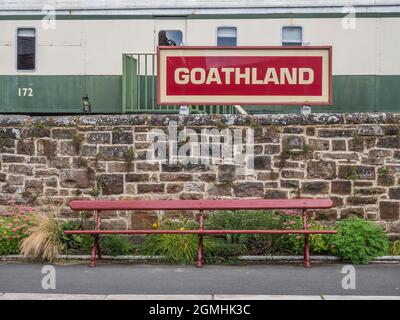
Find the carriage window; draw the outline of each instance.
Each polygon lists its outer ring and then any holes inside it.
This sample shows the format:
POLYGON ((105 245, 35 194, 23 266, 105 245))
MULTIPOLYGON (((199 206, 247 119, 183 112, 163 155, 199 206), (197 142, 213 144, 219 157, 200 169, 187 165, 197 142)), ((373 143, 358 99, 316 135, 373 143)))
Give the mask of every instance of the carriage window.
POLYGON ((303 42, 302 39, 302 27, 296 26, 288 26, 282 28, 282 46, 301 46, 303 42))
POLYGON ((182 32, 178 30, 162 30, 160 31, 159 32, 159 39, 158 44, 161 46, 181 46, 183 41, 182 32))
POLYGON ((219 27, 217 30, 217 46, 236 46, 237 44, 237 31, 236 27, 219 27))
POLYGON ((35 29, 30 29, 25 28, 17 30, 17 70, 35 70, 36 62, 36 34, 35 29))

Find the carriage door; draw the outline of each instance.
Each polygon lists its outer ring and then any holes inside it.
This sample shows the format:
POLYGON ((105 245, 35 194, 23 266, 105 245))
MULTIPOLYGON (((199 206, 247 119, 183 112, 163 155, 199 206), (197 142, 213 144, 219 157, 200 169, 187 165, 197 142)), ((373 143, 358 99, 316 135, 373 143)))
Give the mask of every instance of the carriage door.
MULTIPOLYGON (((181 46, 186 44, 186 17, 159 17, 155 19, 154 47, 156 52, 157 46, 181 46)), ((172 106, 155 106, 155 111, 166 112, 176 112, 180 106, 172 106)))

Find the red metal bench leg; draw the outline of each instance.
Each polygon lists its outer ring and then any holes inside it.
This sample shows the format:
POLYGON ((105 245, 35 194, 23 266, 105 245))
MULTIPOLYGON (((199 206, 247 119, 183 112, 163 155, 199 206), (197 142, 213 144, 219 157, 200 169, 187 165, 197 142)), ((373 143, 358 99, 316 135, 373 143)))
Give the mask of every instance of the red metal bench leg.
POLYGON ((305 240, 304 257, 304 263, 303 261, 304 267, 309 268, 311 267, 311 264, 309 250, 309 235, 305 235, 305 240))
MULTIPOLYGON (((89 266, 92 267, 96 267, 96 260, 97 254, 100 260, 101 258, 99 243, 99 237, 100 236, 96 235, 94 237, 94 242, 92 247, 91 256, 91 262, 89 266)), ((95 216, 95 230, 100 230, 101 228, 101 211, 99 210, 97 210, 95 216)))
MULTIPOLYGON (((197 266, 197 267, 201 268, 203 264, 203 235, 199 235, 198 247, 197 266)), ((203 210, 200 211, 199 222, 199 226, 200 230, 204 230, 204 214, 203 210)))
POLYGON ((96 260, 97 252, 98 242, 98 238, 97 236, 93 236, 94 241, 93 244, 91 254, 91 261, 89 266, 92 267, 96 267, 96 260))
MULTIPOLYGON (((308 268, 312 266, 311 265, 309 250, 309 234, 304 234, 304 257, 303 261, 304 267, 308 268)), ((303 209, 303 229, 306 230, 308 229, 307 218, 307 213, 305 209, 303 209)))
POLYGON ((97 250, 97 255, 98 259, 102 260, 100 259, 102 259, 100 247, 100 240, 98 237, 97 242, 96 248, 97 250))

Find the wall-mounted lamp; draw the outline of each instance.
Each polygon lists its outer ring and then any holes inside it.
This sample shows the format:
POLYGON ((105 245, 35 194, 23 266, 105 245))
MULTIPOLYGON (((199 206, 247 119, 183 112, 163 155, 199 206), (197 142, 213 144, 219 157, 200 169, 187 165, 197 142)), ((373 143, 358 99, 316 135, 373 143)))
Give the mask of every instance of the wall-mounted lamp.
POLYGON ((82 101, 83 113, 86 114, 90 114, 91 112, 91 106, 88 95, 82 97, 82 101))

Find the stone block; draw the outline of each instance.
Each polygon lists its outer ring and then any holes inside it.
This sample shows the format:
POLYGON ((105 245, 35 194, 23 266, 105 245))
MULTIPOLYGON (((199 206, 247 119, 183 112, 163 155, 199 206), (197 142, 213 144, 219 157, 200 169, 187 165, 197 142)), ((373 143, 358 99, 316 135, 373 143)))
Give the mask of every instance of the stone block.
POLYGON ((354 131, 351 129, 321 129, 318 131, 318 135, 319 137, 328 138, 335 138, 339 137, 343 138, 346 137, 350 137, 352 136, 354 131))
POLYGON ((344 195, 349 194, 351 194, 352 187, 351 185, 351 181, 345 180, 336 180, 331 182, 331 193, 336 194, 344 195))
POLYGON ((77 132, 77 130, 73 128, 56 128, 52 129, 52 138, 57 139, 73 139, 77 132))
POLYGON ((127 159, 129 147, 127 146, 99 146, 99 150, 98 157, 99 160, 110 161, 124 161, 127 159))
POLYGON ((346 179, 354 178, 357 180, 374 180, 375 178, 375 167, 371 166, 355 165, 353 166, 349 165, 345 165, 343 166, 339 166, 339 178, 346 179))
POLYGON ((346 151, 346 141, 344 140, 332 140, 332 150, 335 151, 346 151))
POLYGON ((163 183, 148 183, 144 184, 139 184, 137 185, 138 193, 164 193, 165 189, 165 184, 163 183))
POLYGON ((208 195, 218 197, 227 196, 231 196, 232 194, 232 188, 231 184, 227 183, 220 183, 216 184, 210 184, 208 187, 207 191, 208 195))
POLYGON ((68 170, 60 170, 60 186, 67 188, 77 188, 81 189, 94 187, 95 183, 95 174, 92 170, 82 169, 70 169, 68 170))
POLYGON ((45 139, 39 139, 37 142, 37 154, 40 156, 45 156, 50 159, 55 158, 57 154, 57 141, 45 139))
POLYGON ((25 191, 30 192, 36 194, 42 194, 44 189, 43 182, 42 180, 36 179, 27 179, 25 182, 25 191))
POLYGON ((396 149, 400 149, 400 137, 398 136, 384 136, 386 137, 379 138, 377 142, 377 147, 379 148, 396 149))
POLYGON ((268 156, 255 156, 254 159, 254 170, 270 170, 271 168, 271 158, 268 156))
POLYGON ((309 139, 309 146, 312 150, 323 151, 329 150, 330 145, 330 141, 329 140, 315 139, 309 139))
POLYGON ((116 130, 112 132, 112 144, 127 144, 129 145, 133 143, 133 133, 130 131, 120 131, 116 130))
POLYGON ((109 132, 89 132, 91 133, 87 133, 87 135, 86 140, 88 144, 109 144, 111 140, 109 132))
POLYGON ((160 179, 160 181, 177 181, 181 182, 186 181, 192 181, 193 179, 193 175, 189 173, 160 173, 159 177, 160 179))
POLYGON ((397 202, 391 201, 381 201, 379 204, 379 209, 380 219, 385 220, 397 220, 399 219, 400 211, 400 202, 396 201, 397 202))
POLYGON ((125 175, 125 181, 128 182, 144 182, 149 181, 150 177, 148 173, 130 173, 125 175))
POLYGON ((263 197, 266 199, 284 199, 288 198, 288 194, 287 191, 271 189, 267 189, 265 192, 263 197))
POLYGON ((123 194, 124 192, 124 178, 123 174, 101 174, 100 177, 101 193, 104 195, 112 195, 123 194))
POLYGON ((308 161, 307 164, 307 178, 333 179, 336 178, 336 163, 333 161, 328 161, 320 160, 318 161, 308 161))
POLYGON ((389 198, 392 199, 396 199, 400 200, 400 187, 396 187, 394 188, 389 188, 389 198))
POLYGON ((19 140, 17 143, 17 152, 18 154, 29 155, 34 155, 35 153, 35 145, 33 141, 29 140, 19 140))
POLYGON ((282 144, 283 148, 290 149, 303 149, 303 148, 305 144, 305 139, 303 136, 291 135, 283 135, 282 138, 282 144))
POLYGON ((238 197, 262 197, 264 196, 264 192, 263 183, 261 182, 244 181, 242 182, 235 182, 233 186, 234 190, 234 195, 238 197))
POLYGON ((329 192, 329 183, 324 181, 305 181, 307 182, 302 182, 301 192, 305 194, 325 194, 329 192))
POLYGON ((234 181, 235 177, 236 167, 235 165, 229 165, 225 164, 227 165, 219 165, 218 168, 218 180, 222 182, 230 182, 234 181))
POLYGON ((344 219, 356 216, 356 217, 360 217, 363 218, 364 216, 364 208, 360 207, 348 207, 350 208, 345 208, 340 211, 340 219, 344 219))

